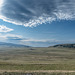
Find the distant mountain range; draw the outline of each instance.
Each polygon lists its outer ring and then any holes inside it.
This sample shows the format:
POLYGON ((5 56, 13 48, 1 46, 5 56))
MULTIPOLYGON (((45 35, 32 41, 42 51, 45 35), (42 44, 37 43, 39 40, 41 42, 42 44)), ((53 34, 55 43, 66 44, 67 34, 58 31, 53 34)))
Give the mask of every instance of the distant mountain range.
POLYGON ((52 46, 53 47, 57 47, 68 48, 75 48, 75 44, 60 44, 52 46))
MULTIPOLYGON (((23 45, 19 44, 15 44, 11 43, 0 42, 0 47, 11 47, 9 48, 13 47, 17 48, 18 46, 18 48, 23 47, 27 47, 27 48, 32 46, 23 45)), ((50 47, 54 47, 67 48, 75 48, 75 44, 57 44, 59 45, 49 46, 50 47)))
POLYGON ((11 43, 0 42, 0 47, 20 47, 18 48, 23 47, 31 47, 29 46, 19 44, 15 44, 11 43))

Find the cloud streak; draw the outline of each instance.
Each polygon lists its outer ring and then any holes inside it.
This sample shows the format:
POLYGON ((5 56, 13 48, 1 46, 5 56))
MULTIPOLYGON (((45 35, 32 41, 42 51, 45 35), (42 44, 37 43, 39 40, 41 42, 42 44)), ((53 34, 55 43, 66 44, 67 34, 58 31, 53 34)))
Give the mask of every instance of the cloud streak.
POLYGON ((20 39, 20 43, 25 45, 29 45, 35 47, 45 47, 52 46, 58 44, 64 44, 71 43, 75 43, 75 40, 63 40, 51 39, 45 39, 41 40, 37 39, 25 39, 27 40, 22 39, 21 41, 20 39))
POLYGON ((9 33, 5 34, 0 33, 0 41, 3 42, 12 42, 16 43, 18 41, 16 40, 21 40, 22 38, 22 36, 21 35, 13 34, 7 34, 9 33))
POLYGON ((7 39, 9 39, 9 37, 14 38, 22 38, 22 36, 14 34, 1 34, 0 32, 0 38, 7 39))
POLYGON ((75 20, 75 0, 5 0, 1 9, 0 15, 0 19, 4 19, 2 20, 18 25, 22 25, 28 27, 28 26, 30 27, 39 25, 45 23, 50 23, 57 20, 75 20))
POLYGON ((14 30, 3 25, 0 25, 0 32, 10 32, 14 30))
POLYGON ((0 41, 2 42, 6 42, 18 44, 19 42, 19 44, 31 46, 36 47, 46 47, 58 44, 62 44, 71 43, 75 43, 75 39, 64 40, 52 39, 38 39, 24 38, 23 36, 15 34, 4 34, 0 33, 0 41))

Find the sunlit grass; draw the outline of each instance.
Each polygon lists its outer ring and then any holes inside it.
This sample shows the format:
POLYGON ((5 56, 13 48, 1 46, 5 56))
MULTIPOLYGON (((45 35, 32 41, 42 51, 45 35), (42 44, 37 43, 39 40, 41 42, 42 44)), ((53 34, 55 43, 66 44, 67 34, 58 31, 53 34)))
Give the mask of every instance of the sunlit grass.
POLYGON ((4 48, 0 49, 0 70, 75 70, 75 49, 67 48, 4 48))

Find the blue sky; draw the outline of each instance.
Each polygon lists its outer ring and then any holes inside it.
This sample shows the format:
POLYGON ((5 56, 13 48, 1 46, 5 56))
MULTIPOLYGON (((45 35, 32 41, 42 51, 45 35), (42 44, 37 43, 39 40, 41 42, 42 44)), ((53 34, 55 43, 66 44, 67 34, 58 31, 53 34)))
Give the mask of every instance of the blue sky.
POLYGON ((21 1, 15 0, 0 0, 1 4, 0 5, 0 42, 7 42, 12 43, 21 44, 37 47, 46 47, 57 44, 71 43, 75 43, 75 6, 74 4, 75 0, 52 0, 54 1, 46 0, 19 0, 21 1))

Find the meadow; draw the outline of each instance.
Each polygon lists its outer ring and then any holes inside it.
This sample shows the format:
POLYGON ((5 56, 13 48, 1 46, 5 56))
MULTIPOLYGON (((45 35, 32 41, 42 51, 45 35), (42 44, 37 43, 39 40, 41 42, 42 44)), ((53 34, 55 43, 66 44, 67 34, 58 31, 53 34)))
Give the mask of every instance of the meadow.
MULTIPOLYGON (((0 48, 0 72, 6 72, 4 71, 9 72, 16 72, 14 71, 20 72, 24 72, 22 73, 29 72, 29 73, 32 72, 33 74, 32 75, 75 75, 75 48, 58 48, 50 47, 46 48, 42 47, 44 48, 0 48), (50 73, 50 71, 54 71, 53 72, 52 74, 47 74, 48 72, 50 73), (42 73, 39 72, 43 72, 44 72, 44 74, 42 73), (66 73, 68 72, 70 71, 70 73, 66 73), (38 72, 38 73, 36 73, 34 72, 38 72), (59 73, 54 73, 57 72, 59 73), (41 74, 37 74, 39 73, 40 73, 41 74), (47 73, 45 73, 46 71, 47 73), (72 71, 74 72, 71 72, 72 71), (61 71, 61 74, 60 73, 61 71), (63 73, 64 71, 64 74, 63 73)), ((11 73, 10 75, 12 75, 11 73)))

